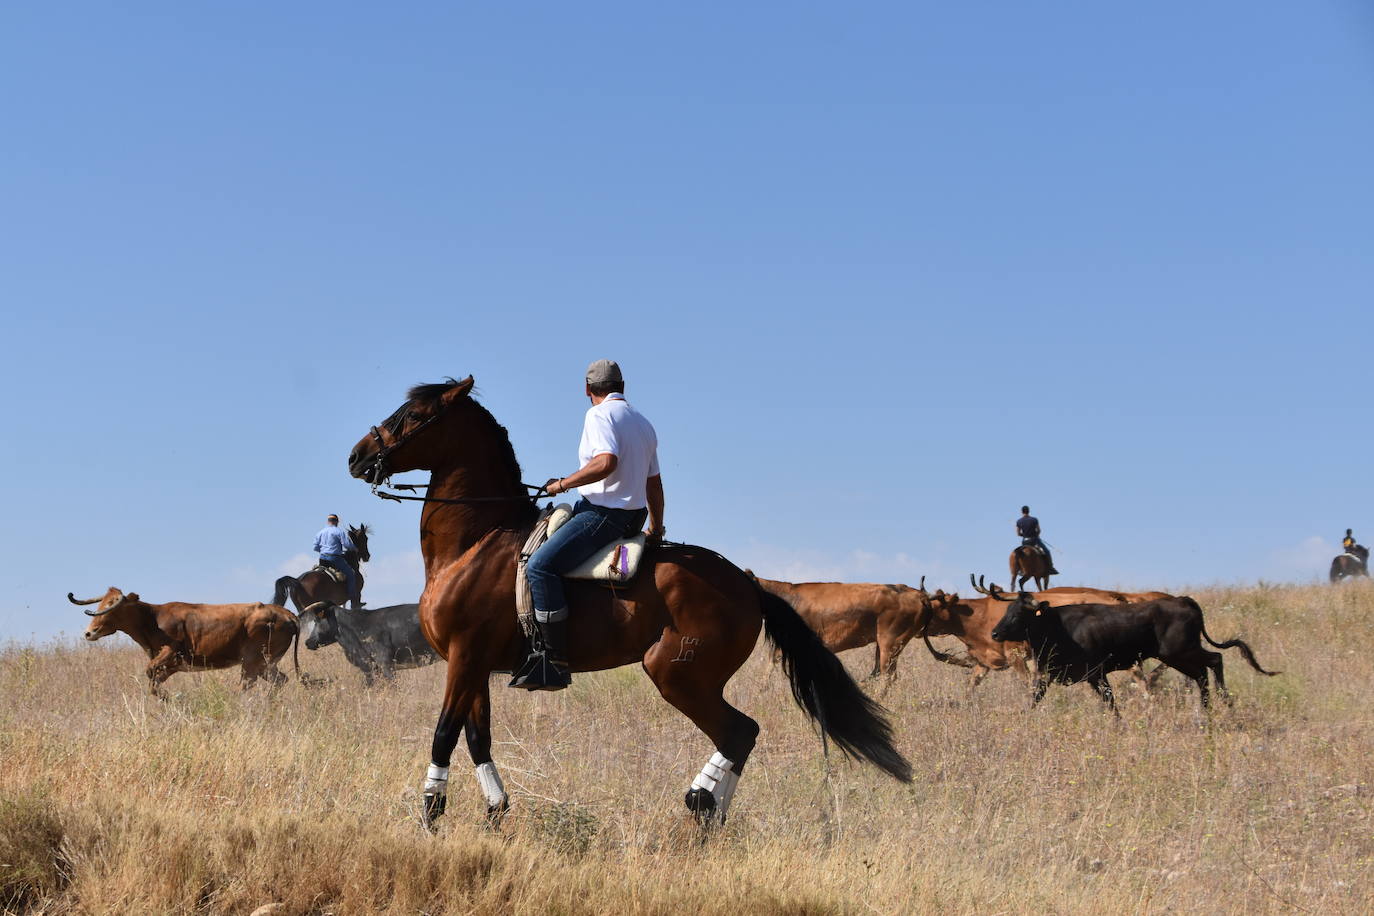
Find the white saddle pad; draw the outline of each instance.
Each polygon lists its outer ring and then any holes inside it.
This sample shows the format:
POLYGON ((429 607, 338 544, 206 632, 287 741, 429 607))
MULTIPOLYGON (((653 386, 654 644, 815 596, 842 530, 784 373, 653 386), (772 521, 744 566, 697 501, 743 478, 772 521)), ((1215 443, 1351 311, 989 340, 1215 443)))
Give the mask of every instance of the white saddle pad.
MULTIPOLYGON (((598 551, 564 577, 566 578, 618 583, 628 582, 635 576, 646 546, 646 536, 641 533, 632 538, 615 541, 598 551)), ((549 518, 548 532, 550 536, 565 522, 572 517, 572 508, 565 504, 559 504, 549 518)))

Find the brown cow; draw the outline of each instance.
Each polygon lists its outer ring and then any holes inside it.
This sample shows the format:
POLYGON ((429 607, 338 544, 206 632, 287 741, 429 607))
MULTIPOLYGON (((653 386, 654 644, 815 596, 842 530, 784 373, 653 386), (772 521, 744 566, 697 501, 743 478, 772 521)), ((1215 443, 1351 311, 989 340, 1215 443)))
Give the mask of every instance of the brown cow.
MULTIPOLYGON (((181 603, 151 604, 142 601, 137 593, 125 594, 112 586, 103 597, 78 601, 71 592, 67 599, 77 605, 99 604, 95 610, 84 611, 93 618, 84 635, 92 642, 118 631, 126 632, 151 658, 147 670, 152 695, 162 699, 161 684, 178 671, 207 670, 241 666, 242 689, 249 689, 260 677, 277 687, 288 678, 275 667, 288 649, 294 646, 298 628, 295 617, 283 607, 258 603, 215 605, 181 603)), ((298 656, 292 655, 299 676, 298 656)))
MULTIPOLYGON (((989 587, 970 578, 973 588, 988 597, 960 600, 956 594, 947 596, 943 604, 932 600, 927 602, 919 627, 928 649, 935 658, 948 663, 973 668, 972 686, 976 686, 991 671, 1012 668, 1029 677, 1026 661, 1030 649, 1025 642, 1003 642, 992 639, 991 632, 1005 613, 1006 599, 998 600, 994 597, 999 591, 995 585, 989 587), (935 649, 929 642, 930 636, 952 635, 966 645, 968 658, 956 658, 935 649)), ((1121 604, 1167 596, 1160 592, 1124 593, 1085 587, 1058 587, 1034 594, 1035 598, 1056 607, 1087 602, 1109 604, 1121 604)), ((1133 670, 1133 677, 1144 682, 1147 689, 1153 685, 1160 672, 1152 672, 1148 679, 1138 667, 1133 670)))
POLYGON ((922 612, 923 579, 920 591, 905 585, 861 583, 791 583, 755 577, 760 587, 788 602, 819 636, 830 651, 835 653, 876 643, 874 663, 870 678, 883 674, 890 681, 895 678, 897 658, 910 640, 919 635, 918 620, 922 612))

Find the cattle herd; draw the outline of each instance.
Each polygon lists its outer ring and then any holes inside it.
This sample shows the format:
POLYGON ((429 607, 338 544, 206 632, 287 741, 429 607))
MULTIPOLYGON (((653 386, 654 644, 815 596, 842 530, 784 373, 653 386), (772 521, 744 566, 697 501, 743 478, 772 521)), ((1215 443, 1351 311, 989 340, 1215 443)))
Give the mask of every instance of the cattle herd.
MULTIPOLYGON (((869 678, 892 682, 900 653, 917 636, 940 662, 972 669, 971 687, 991 672, 1014 667, 1033 681, 1033 704, 1040 702, 1050 681, 1071 684, 1087 681, 1115 713, 1114 695, 1106 674, 1127 669, 1149 691, 1167 666, 1195 682, 1204 709, 1210 700, 1208 673, 1227 699, 1221 654, 1203 647, 1203 640, 1215 648, 1238 648, 1253 669, 1269 676, 1247 644, 1238 638, 1218 643, 1206 632, 1201 608, 1193 598, 1158 592, 1128 593, 1085 587, 1057 587, 1037 592, 1007 593, 970 575, 975 599, 948 592, 898 584, 793 583, 754 577, 760 587, 790 604, 833 653, 874 644, 874 661, 869 678), (957 656, 935 649, 930 637, 955 637, 966 650, 957 656), (1141 664, 1151 658, 1161 663, 1147 676, 1141 664)), ((420 630, 417 603, 370 610, 351 610, 329 601, 318 601, 294 612, 275 604, 152 604, 112 587, 103 596, 82 601, 68 594, 73 605, 96 605, 84 637, 91 641, 124 631, 147 653, 150 691, 160 698, 162 683, 176 672, 239 667, 244 690, 261 678, 276 686, 288 680, 277 665, 290 649, 297 676, 312 683, 299 669, 298 642, 313 650, 337 643, 370 687, 378 676, 391 681, 397 670, 425 666, 440 660, 420 630)))

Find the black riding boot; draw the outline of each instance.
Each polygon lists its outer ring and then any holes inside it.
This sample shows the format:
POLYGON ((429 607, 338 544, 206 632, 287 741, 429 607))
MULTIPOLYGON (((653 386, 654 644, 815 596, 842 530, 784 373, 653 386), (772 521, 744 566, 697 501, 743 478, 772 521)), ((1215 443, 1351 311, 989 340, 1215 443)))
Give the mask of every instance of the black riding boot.
POLYGON ((572 681, 568 671, 566 631, 567 619, 565 610, 562 619, 555 621, 536 621, 538 636, 537 645, 507 686, 530 690, 559 690, 568 687, 572 681))

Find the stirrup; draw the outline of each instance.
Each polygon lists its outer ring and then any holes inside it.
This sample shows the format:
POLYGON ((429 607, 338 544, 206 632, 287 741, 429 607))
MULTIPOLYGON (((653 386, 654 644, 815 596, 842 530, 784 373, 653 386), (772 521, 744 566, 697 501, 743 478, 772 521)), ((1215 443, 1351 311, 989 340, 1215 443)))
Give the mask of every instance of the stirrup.
POLYGON ((566 671, 548 658, 545 652, 538 651, 530 654, 521 668, 512 678, 507 686, 529 690, 560 690, 569 687, 572 679, 566 671))

